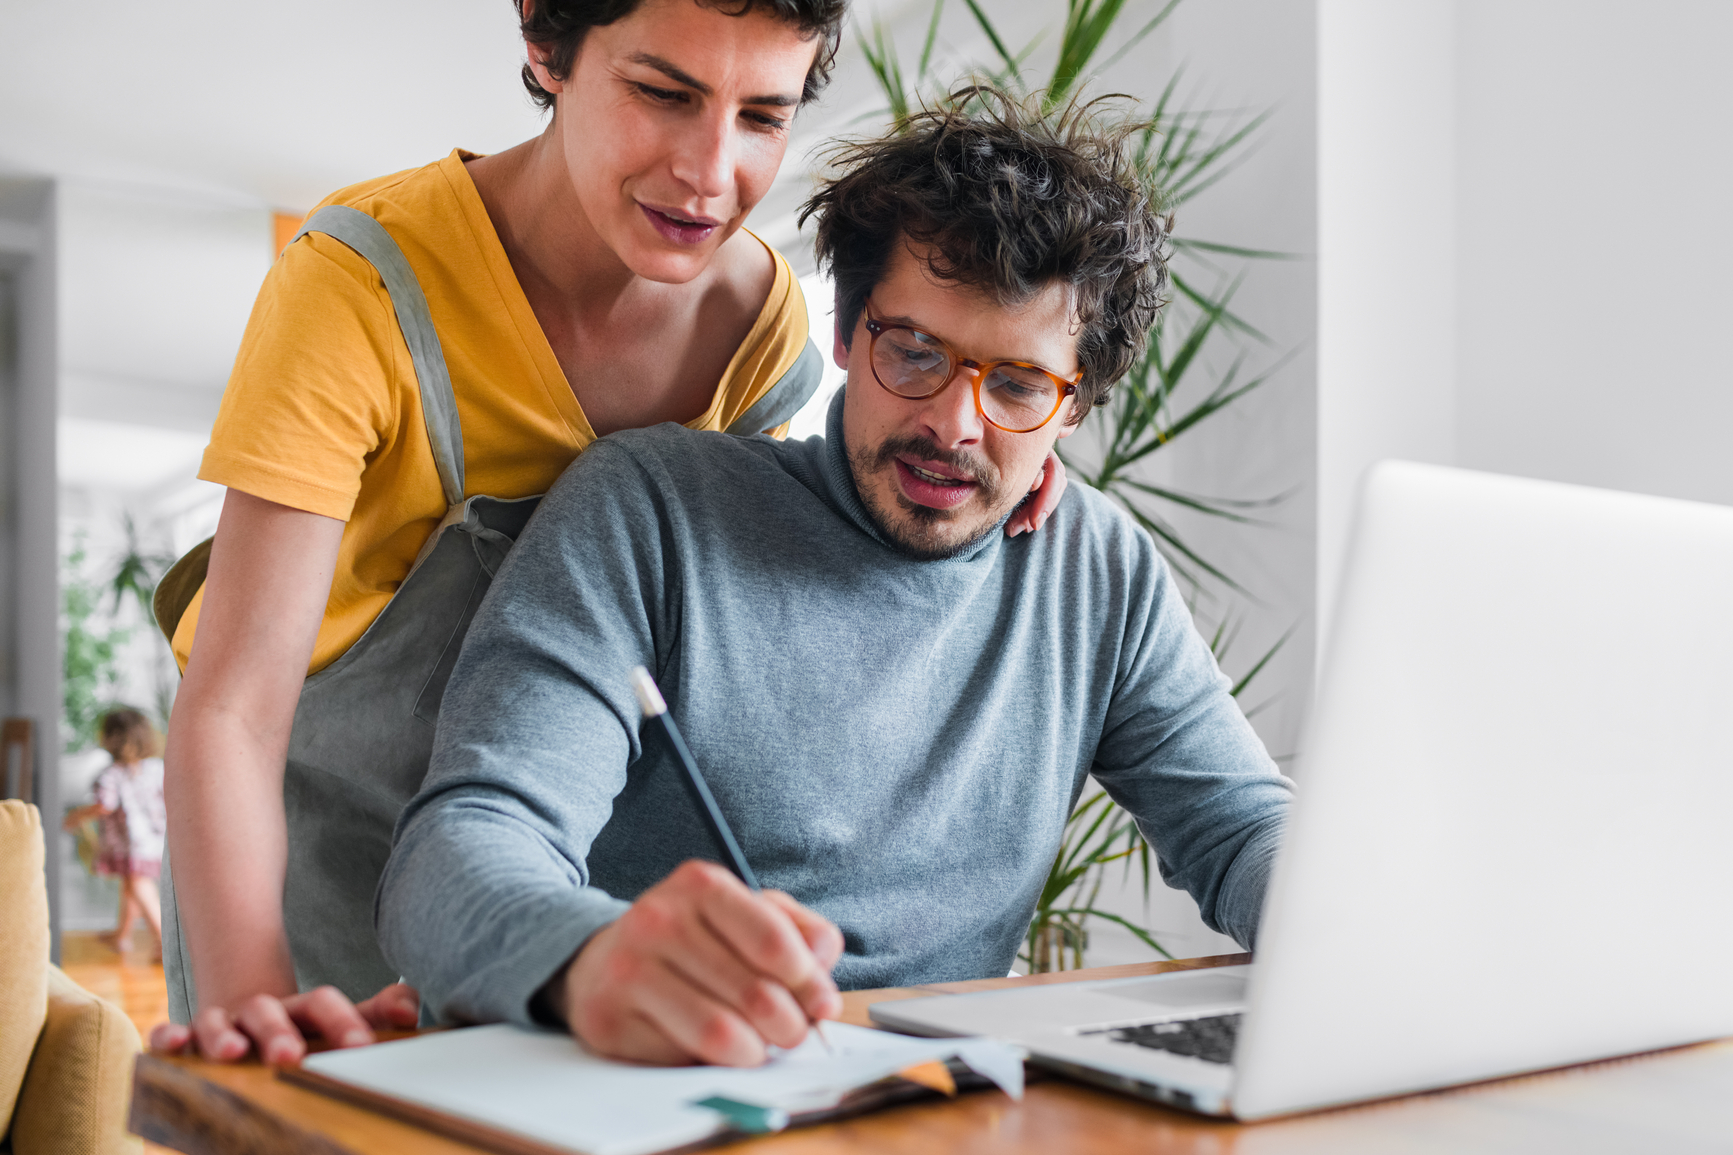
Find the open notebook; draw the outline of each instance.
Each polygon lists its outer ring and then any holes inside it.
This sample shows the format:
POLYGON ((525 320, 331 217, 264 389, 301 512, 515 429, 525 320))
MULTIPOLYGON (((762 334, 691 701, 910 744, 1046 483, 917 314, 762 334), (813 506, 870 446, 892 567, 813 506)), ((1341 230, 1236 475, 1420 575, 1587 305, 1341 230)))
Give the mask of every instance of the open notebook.
POLYGON ((1023 1085, 1022 1051, 992 1040, 914 1038, 836 1023, 825 1024, 831 1051, 814 1034, 794 1050, 773 1049, 771 1061, 754 1069, 714 1067, 655 1068, 608 1061, 586 1053, 566 1034, 502 1025, 441 1031, 374 1046, 314 1054, 282 1077, 496 1150, 515 1153, 580 1152, 584 1155, 649 1155, 699 1145, 733 1132, 750 1133, 837 1117, 895 1100, 916 1087, 896 1075, 932 1062, 958 1063, 1020 1099, 1023 1085))

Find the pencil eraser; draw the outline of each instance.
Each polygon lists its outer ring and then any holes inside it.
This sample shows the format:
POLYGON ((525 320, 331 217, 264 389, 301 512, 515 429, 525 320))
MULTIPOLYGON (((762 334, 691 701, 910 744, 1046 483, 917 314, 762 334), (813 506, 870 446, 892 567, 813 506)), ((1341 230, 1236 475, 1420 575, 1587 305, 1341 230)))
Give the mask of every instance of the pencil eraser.
POLYGON ((633 668, 630 673, 630 680, 644 717, 655 717, 667 713, 666 703, 657 686, 646 667, 640 665, 633 668))

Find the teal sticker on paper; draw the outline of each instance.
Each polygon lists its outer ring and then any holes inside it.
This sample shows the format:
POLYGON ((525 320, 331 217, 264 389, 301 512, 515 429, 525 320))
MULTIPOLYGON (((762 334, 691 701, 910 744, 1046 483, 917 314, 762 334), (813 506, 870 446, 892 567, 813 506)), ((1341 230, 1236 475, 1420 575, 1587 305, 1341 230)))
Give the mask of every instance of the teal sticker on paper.
POLYGON ((789 1125, 789 1117, 787 1112, 777 1108, 754 1105, 718 1096, 712 1096, 694 1104, 717 1112, 725 1116, 735 1129, 746 1133, 757 1134, 781 1131, 789 1125))

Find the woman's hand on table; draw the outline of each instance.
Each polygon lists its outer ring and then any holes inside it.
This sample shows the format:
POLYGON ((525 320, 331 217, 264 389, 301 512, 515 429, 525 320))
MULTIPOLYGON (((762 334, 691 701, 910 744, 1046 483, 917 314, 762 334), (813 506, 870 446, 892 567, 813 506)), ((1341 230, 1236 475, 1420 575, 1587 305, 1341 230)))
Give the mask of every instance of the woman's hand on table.
POLYGON ((359 1004, 354 1004, 336 988, 327 986, 282 998, 261 994, 248 998, 234 1012, 222 1007, 204 1007, 196 1013, 191 1026, 162 1022, 149 1033, 152 1052, 197 1054, 211 1061, 235 1062, 255 1053, 268 1064, 295 1063, 306 1055, 308 1038, 321 1038, 340 1048, 374 1043, 376 1029, 412 1029, 418 1024, 419 996, 413 987, 396 982, 359 1004))
POLYGON ((1041 529, 1058 504, 1068 483, 1065 467, 1056 454, 1050 451, 1045 461, 1036 486, 1032 488, 1027 499, 1015 509, 1005 526, 1005 533, 1009 537, 1041 529))

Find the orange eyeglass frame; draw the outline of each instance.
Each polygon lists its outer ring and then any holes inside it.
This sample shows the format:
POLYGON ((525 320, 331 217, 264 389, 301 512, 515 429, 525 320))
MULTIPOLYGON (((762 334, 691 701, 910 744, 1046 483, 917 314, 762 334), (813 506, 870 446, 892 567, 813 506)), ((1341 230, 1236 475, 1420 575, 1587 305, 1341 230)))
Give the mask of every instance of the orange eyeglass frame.
POLYGON ((880 321, 873 316, 870 300, 863 302, 864 322, 872 343, 869 347, 869 363, 876 382, 893 396, 912 401, 927 400, 943 392, 956 377, 960 368, 966 367, 973 371, 972 391, 976 409, 982 420, 1005 432, 1012 433, 1034 432, 1048 424, 1063 406, 1065 399, 1075 395, 1084 372, 1082 368, 1069 380, 1033 363, 1006 359, 981 362, 958 356, 948 343, 936 335, 910 324, 880 321), (1024 428, 1013 428, 1000 424, 987 414, 982 404, 980 393, 981 384, 990 371, 1002 365, 1010 365, 1039 372, 1052 380, 1060 390, 1053 410, 1037 424, 1024 428), (876 362, 876 343, 881 334, 895 330, 902 330, 917 333, 933 342, 944 351, 951 362, 950 372, 939 386, 924 394, 913 396, 896 391, 880 378, 876 362))

